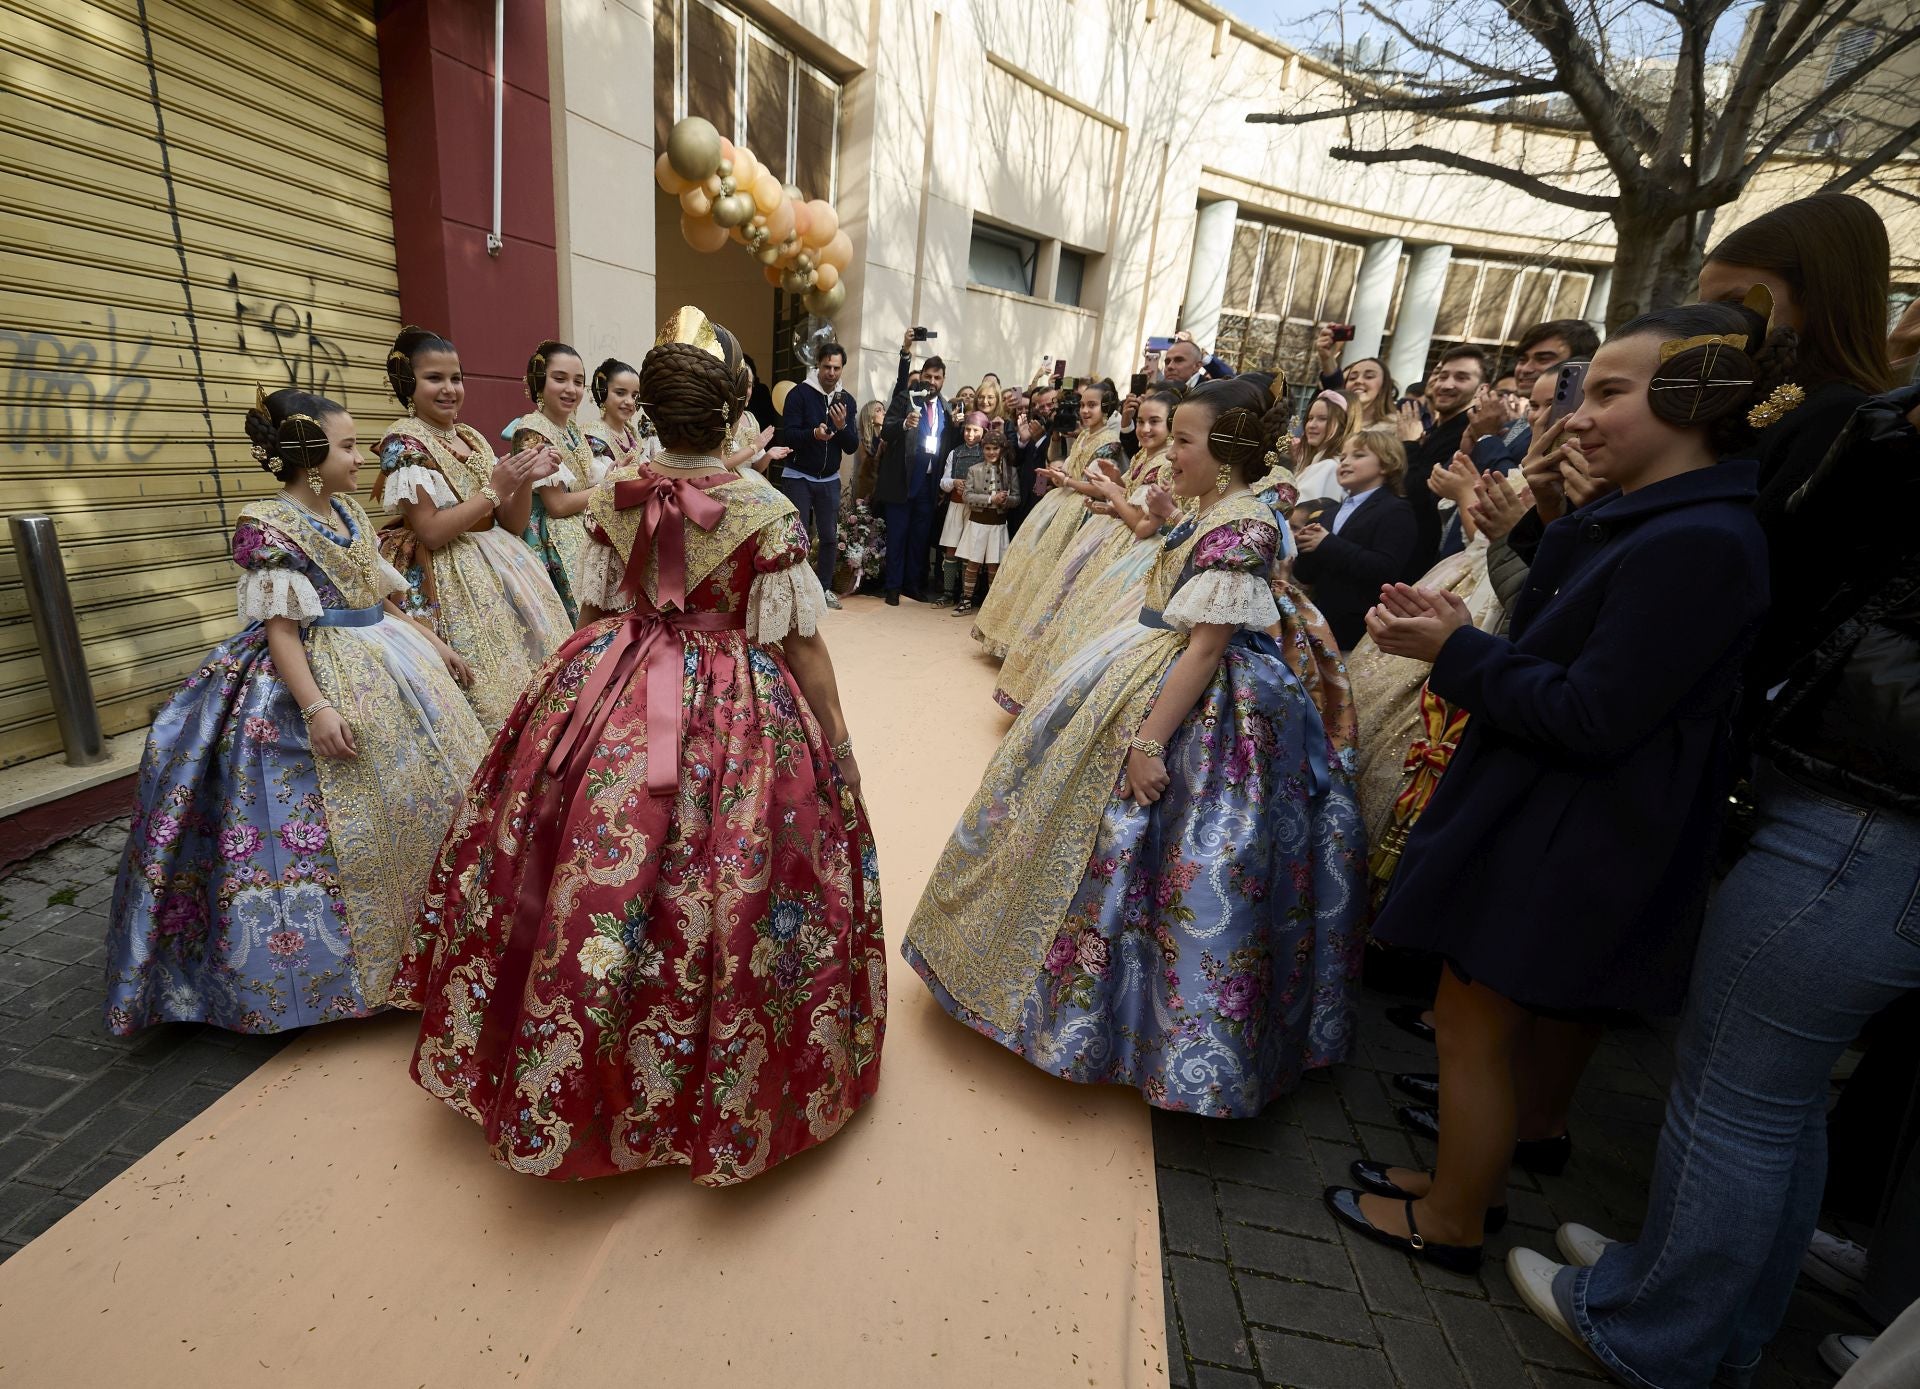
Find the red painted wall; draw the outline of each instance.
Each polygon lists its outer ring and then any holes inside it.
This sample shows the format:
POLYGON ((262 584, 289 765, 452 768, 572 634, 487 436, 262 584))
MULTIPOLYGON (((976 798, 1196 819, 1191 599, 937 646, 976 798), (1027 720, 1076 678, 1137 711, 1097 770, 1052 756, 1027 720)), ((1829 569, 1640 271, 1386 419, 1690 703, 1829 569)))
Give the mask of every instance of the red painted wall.
POLYGON ((538 342, 554 335, 558 320, 558 285, 545 9, 543 0, 506 0, 506 91, 503 119, 503 249, 498 257, 487 256, 492 190, 493 5, 485 0, 386 0, 379 12, 378 29, 401 308, 404 319, 447 335, 458 346, 468 387, 464 418, 497 443, 500 428, 529 407, 521 380, 526 360, 538 342))

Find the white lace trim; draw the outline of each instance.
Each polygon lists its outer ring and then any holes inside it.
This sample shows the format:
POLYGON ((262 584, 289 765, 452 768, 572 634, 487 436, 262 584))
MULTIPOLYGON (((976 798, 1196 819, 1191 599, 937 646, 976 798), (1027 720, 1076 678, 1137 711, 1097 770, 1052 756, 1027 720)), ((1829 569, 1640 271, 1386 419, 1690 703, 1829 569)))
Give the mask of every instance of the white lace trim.
POLYGON ((588 466, 588 482, 590 487, 599 487, 613 467, 614 460, 595 454, 588 466))
POLYGON ((624 577, 624 567, 616 551, 611 547, 590 538, 582 558, 580 575, 575 587, 575 597, 580 604, 592 606, 604 612, 624 611, 634 606, 632 598, 623 599, 618 596, 624 577))
POLYGON ((459 500, 444 476, 436 471, 417 464, 409 464, 395 470, 386 477, 381 494, 381 502, 384 509, 390 512, 398 510, 401 505, 418 500, 423 489, 437 507, 444 508, 456 505, 459 500))
POLYGON ((289 618, 305 623, 319 617, 324 609, 316 590, 304 575, 288 569, 268 568, 246 571, 238 582, 237 593, 238 616, 244 621, 262 621, 275 617, 289 618))
POLYGON ((576 486, 576 479, 569 465, 561 462, 555 472, 546 478, 534 483, 535 489, 550 487, 561 487, 570 491, 576 486))
POLYGON ((768 644, 780 642, 790 635, 812 636, 816 631, 826 609, 823 590, 810 565, 802 561, 786 568, 757 575, 749 591, 746 615, 746 634, 749 640, 768 644))
POLYGON ((1278 623, 1280 615, 1269 584, 1263 576, 1230 570, 1209 570, 1196 573, 1174 596, 1163 611, 1163 618, 1171 628, 1187 631, 1200 624, 1219 624, 1264 631, 1278 623))
POLYGON ((383 598, 390 594, 407 592, 409 585, 404 575, 383 557, 378 557, 376 575, 382 586, 381 593, 383 598))

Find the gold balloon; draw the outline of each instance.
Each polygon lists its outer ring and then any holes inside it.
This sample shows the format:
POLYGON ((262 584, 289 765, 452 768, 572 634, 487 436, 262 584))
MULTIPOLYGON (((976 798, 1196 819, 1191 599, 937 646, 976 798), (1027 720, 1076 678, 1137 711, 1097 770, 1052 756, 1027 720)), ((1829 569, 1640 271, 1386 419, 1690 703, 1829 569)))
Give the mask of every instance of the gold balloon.
POLYGON ((663 191, 676 197, 693 187, 692 181, 682 178, 672 168, 666 153, 662 152, 656 161, 655 172, 656 183, 663 191))
POLYGON ((774 266, 780 259, 780 250, 778 246, 770 242, 761 247, 755 254, 757 259, 765 266, 774 266))
POLYGON ((695 185, 681 194, 679 200, 686 216, 697 219, 706 217, 711 213, 713 204, 705 189, 695 185))
POLYGON ((809 288, 807 277, 796 269, 789 269, 784 272, 781 281, 781 287, 789 293, 803 293, 809 288))
POLYGON ((762 170, 756 178, 753 189, 754 200, 761 214, 772 216, 784 200, 779 183, 770 173, 762 170))
POLYGON ((732 194, 716 201, 712 206, 711 215, 716 224, 731 229, 740 227, 751 217, 753 205, 751 198, 740 194, 732 194))
POLYGON ((832 290, 839 282, 840 273, 832 264, 823 262, 815 268, 815 287, 820 290, 832 290))
POLYGON ((785 402, 795 383, 791 381, 781 381, 772 387, 771 394, 776 412, 783 412, 785 402))
POLYGON ((830 289, 816 289, 805 296, 804 302, 808 311, 822 317, 831 317, 844 303, 846 296, 846 286, 843 282, 830 289))
POLYGON ((807 205, 809 214, 808 226, 802 237, 811 248, 823 248, 830 244, 838 232, 837 214, 831 205, 824 200, 814 200, 807 205))
POLYGON ((673 171, 690 182, 699 182, 714 174, 724 153, 720 134, 711 123, 701 117, 688 117, 677 123, 669 133, 666 152, 673 171))
POLYGON ((708 219, 694 219, 683 214, 681 221, 681 230, 684 238, 693 249, 705 253, 717 251, 725 245, 727 238, 726 229, 718 226, 708 219))

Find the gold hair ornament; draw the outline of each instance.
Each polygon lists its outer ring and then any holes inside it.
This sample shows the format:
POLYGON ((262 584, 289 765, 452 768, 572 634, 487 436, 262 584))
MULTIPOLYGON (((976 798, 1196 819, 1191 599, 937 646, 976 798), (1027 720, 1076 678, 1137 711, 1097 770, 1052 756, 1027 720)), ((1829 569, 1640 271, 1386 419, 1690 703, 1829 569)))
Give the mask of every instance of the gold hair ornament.
MULTIPOLYGON (((273 425, 264 387, 256 384, 256 402, 247 412, 249 416, 258 415, 271 431, 273 425)), ((264 468, 270 463, 272 455, 268 447, 253 441, 250 445, 250 453, 256 464, 264 468)))
POLYGON ((1805 393, 1798 385, 1789 382, 1780 384, 1761 402, 1752 407, 1747 413, 1746 420, 1750 427, 1757 430, 1767 429, 1805 401, 1805 393))
POLYGON ((1746 333, 1728 334, 1705 334, 1682 339, 1675 339, 1662 342, 1659 353, 1659 362, 1664 363, 1682 352, 1699 347, 1723 347, 1744 351, 1749 339, 1746 333))

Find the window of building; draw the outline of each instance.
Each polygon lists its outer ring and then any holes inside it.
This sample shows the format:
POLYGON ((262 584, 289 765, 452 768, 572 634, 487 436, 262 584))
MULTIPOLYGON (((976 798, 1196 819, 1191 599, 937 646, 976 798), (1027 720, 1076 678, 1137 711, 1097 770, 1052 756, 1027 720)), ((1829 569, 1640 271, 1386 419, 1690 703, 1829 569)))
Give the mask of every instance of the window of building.
POLYGON ((767 31, 719 0, 654 0, 656 138, 662 148, 673 123, 687 116, 705 117, 728 139, 748 146, 760 162, 782 182, 795 182, 808 197, 832 201, 836 196, 840 87, 830 76, 813 67, 767 31))
POLYGON ((1832 86, 1850 75, 1873 54, 1878 45, 1878 36, 1873 28, 1866 26, 1853 26, 1837 41, 1827 75, 1826 86, 1832 86))
POLYGON ((1088 259, 1087 254, 1063 246, 1060 250, 1054 299, 1059 303, 1077 307, 1082 305, 1088 259))
POLYGON ((1510 358, 1520 333, 1533 324, 1550 319, 1583 317, 1592 282, 1592 273, 1484 259, 1455 256, 1449 263, 1431 343, 1429 366, 1442 349, 1462 341, 1481 345, 1503 363, 1510 358))
POLYGON ((1297 229, 1243 221, 1235 226, 1218 337, 1213 350, 1238 370, 1282 370, 1296 383, 1309 380, 1312 334, 1317 323, 1349 321, 1362 248, 1359 242, 1348 242, 1297 229))
POLYGON ((977 221, 972 226, 969 262, 969 280, 976 284, 1029 296, 1033 295, 1039 244, 1033 240, 977 221))

